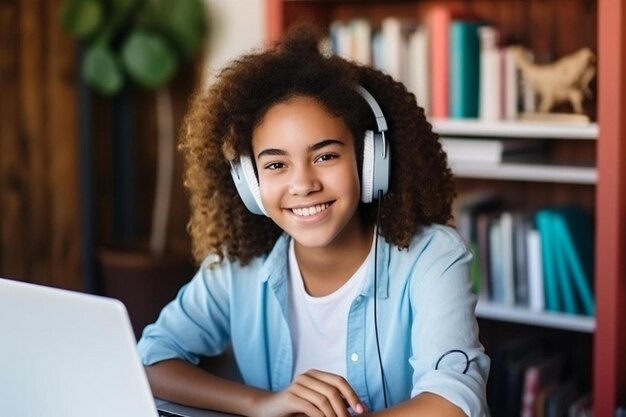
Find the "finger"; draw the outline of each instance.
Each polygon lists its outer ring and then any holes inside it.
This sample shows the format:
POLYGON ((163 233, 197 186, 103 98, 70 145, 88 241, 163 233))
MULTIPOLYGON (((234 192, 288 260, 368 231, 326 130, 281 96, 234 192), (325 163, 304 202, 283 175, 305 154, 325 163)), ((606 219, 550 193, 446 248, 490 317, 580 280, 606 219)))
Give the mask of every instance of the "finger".
MULTIPOLYGON (((330 415, 328 410, 332 409, 334 415, 341 416, 349 416, 347 409, 350 405, 345 400, 339 389, 334 385, 341 382, 331 378, 320 379, 311 373, 307 372, 297 377, 293 384, 299 388, 298 393, 307 399, 314 402, 326 415, 330 415)), ((342 383, 347 384, 344 379, 342 383)))
POLYGON ((322 413, 324 417, 348 417, 347 410, 338 392, 335 395, 336 399, 332 399, 320 391, 320 385, 325 384, 319 381, 313 382, 314 379, 309 377, 302 377, 295 381, 294 382, 291 390, 293 394, 308 402, 314 406, 322 413))
POLYGON ((342 376, 318 370, 310 370, 303 375, 308 375, 336 388, 340 393, 340 394, 349 406, 358 413, 361 413, 365 411, 365 406, 361 402, 358 396, 347 381, 342 376))

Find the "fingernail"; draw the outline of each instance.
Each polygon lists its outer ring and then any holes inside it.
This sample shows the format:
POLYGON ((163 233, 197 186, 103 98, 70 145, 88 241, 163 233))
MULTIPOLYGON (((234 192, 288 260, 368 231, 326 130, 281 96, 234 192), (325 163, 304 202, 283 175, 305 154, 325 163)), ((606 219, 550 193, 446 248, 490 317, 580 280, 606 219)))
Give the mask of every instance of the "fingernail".
POLYGON ((355 411, 359 414, 361 414, 365 412, 364 406, 360 403, 358 405, 357 403, 356 409, 355 411))

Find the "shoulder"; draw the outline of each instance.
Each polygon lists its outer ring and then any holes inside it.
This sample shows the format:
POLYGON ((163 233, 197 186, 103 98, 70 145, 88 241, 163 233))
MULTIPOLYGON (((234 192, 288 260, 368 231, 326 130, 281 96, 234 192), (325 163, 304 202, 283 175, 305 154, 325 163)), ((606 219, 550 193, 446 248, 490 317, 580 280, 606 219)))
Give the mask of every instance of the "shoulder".
POLYGON ((468 263, 471 259, 471 252, 463 239, 455 229, 448 226, 438 224, 434 224, 422 228, 419 233, 415 235, 406 249, 402 249, 390 244, 390 264, 409 269, 413 273, 420 275, 437 270, 441 272, 456 263, 468 263))
POLYGON ((392 252, 411 256, 415 256, 426 253, 435 255, 438 253, 442 254, 452 252, 469 252, 468 247, 464 240, 456 230, 452 227, 439 224, 434 224, 424 227, 413 237, 407 249, 401 249, 392 245, 392 252))
POLYGON ((285 268, 287 261, 287 252, 289 240, 288 236, 282 235, 275 243, 271 251, 263 255, 251 259, 250 262, 244 264, 236 260, 231 261, 227 259, 220 260, 217 255, 209 255, 202 262, 199 273, 207 281, 218 281, 228 282, 232 281, 243 282, 255 282, 259 280, 265 281, 270 274, 277 269, 285 268))

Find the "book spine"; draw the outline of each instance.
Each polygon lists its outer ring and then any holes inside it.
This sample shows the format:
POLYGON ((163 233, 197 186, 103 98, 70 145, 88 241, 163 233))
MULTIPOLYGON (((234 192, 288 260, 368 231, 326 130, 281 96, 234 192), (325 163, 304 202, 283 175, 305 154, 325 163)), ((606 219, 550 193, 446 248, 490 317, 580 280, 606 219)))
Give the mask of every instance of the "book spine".
POLYGON ((430 38, 431 70, 432 87, 431 96, 431 116, 438 118, 445 118, 449 116, 448 95, 449 47, 449 35, 450 11, 443 7, 436 7, 431 12, 428 19, 430 38))
POLYGON ((474 21, 453 20, 450 25, 449 51, 450 55, 449 66, 449 98, 450 118, 478 118, 479 79, 480 53, 478 33, 479 23, 474 21))

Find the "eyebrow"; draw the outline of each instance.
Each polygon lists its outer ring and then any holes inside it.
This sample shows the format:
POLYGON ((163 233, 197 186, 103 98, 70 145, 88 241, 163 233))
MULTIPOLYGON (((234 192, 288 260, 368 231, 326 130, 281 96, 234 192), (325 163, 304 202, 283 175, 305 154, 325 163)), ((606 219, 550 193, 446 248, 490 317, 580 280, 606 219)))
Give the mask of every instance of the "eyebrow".
MULTIPOLYGON (((342 141, 335 139, 326 139, 311 145, 307 148, 307 152, 314 152, 328 146, 335 145, 346 146, 342 141)), ((257 160, 263 156, 267 156, 276 155, 282 156, 287 155, 287 152, 280 149, 271 148, 262 150, 257 156, 257 160)))

